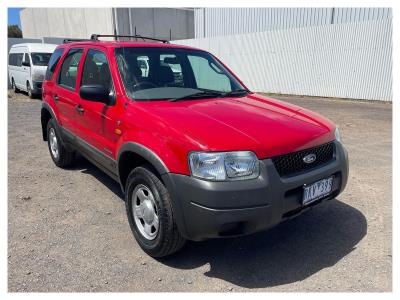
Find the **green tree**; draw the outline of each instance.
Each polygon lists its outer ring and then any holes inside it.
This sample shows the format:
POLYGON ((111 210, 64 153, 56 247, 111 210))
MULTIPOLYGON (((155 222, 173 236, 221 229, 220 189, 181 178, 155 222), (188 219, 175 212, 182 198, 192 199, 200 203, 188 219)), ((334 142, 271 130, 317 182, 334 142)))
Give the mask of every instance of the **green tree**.
POLYGON ((11 38, 22 38, 22 34, 21 29, 17 26, 19 25, 8 25, 8 37, 11 38))

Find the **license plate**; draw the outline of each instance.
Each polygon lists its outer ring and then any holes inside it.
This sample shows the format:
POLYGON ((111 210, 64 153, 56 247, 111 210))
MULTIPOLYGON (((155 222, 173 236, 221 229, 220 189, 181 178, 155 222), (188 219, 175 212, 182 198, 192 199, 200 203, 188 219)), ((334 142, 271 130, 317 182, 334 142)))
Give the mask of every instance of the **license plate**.
POLYGON ((303 198, 303 205, 306 205, 317 200, 322 198, 330 193, 332 189, 333 177, 323 179, 311 184, 304 187, 303 198))

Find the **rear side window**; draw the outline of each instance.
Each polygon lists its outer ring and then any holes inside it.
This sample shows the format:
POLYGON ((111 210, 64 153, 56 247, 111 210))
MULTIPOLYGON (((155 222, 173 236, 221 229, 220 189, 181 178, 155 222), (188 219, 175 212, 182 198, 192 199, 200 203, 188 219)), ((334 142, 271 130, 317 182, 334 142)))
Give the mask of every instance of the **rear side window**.
POLYGON ((60 71, 58 79, 58 84, 61 86, 71 89, 75 89, 76 85, 76 81, 78 70, 79 63, 82 56, 83 50, 84 49, 71 49, 68 53, 63 62, 60 71))
POLYGON ((56 49, 51 56, 49 61, 45 76, 45 80, 51 80, 52 77, 54 73, 56 67, 59 61, 64 50, 63 48, 58 48, 60 49, 56 49))

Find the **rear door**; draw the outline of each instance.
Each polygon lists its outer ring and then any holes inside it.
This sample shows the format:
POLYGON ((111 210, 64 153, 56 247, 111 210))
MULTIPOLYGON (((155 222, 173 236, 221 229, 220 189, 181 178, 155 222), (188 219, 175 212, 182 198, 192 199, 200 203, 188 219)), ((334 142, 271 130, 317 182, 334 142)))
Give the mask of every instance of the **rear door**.
POLYGON ((56 84, 53 90, 52 96, 56 106, 57 106, 59 113, 59 121, 63 128, 76 135, 77 133, 77 112, 79 99, 78 90, 78 83, 81 64, 81 60, 83 52, 83 48, 71 48, 65 56, 60 67, 56 80, 56 84))

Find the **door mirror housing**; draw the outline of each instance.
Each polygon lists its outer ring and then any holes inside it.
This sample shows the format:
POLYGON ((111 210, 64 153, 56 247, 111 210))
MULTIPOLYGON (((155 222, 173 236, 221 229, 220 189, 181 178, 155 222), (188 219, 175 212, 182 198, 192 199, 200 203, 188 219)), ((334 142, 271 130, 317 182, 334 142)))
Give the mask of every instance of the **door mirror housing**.
POLYGON ((28 61, 22 61, 22 66, 29 67, 30 67, 30 62, 28 61))
POLYGON ((110 93, 108 89, 102 85, 94 84, 89 84, 87 85, 83 85, 80 87, 79 94, 82 99, 90 101, 104 103, 108 105, 110 101, 110 93))

